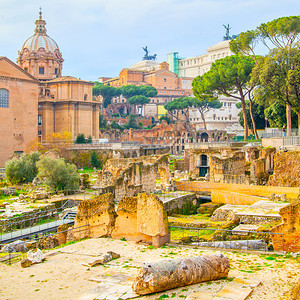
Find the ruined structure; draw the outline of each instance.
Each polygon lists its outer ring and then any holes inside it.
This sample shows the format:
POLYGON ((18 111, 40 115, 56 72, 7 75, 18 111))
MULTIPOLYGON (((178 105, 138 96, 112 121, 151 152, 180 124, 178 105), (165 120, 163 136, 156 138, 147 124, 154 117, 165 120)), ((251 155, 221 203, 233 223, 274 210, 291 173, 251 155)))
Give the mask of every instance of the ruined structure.
POLYGON ((85 237, 97 237, 110 236, 112 232, 115 223, 115 219, 116 215, 115 210, 113 195, 111 194, 103 194, 92 199, 83 201, 79 204, 75 221, 74 228, 85 226, 73 232, 71 230, 70 234, 74 236, 66 238, 69 240, 70 238, 77 239, 85 237))
POLYGON ((96 186, 103 191, 108 192, 108 191, 114 193, 115 199, 120 200, 124 195, 133 196, 140 192, 150 192, 155 190, 157 176, 161 181, 161 185, 165 187, 168 183, 168 180, 170 176, 169 171, 169 160, 168 155, 163 155, 161 156, 151 156, 135 158, 129 158, 111 159, 106 162, 102 170, 98 172, 98 178, 96 186))
POLYGON ((158 198, 158 197, 152 194, 141 193, 136 197, 123 197, 118 206, 116 222, 115 223, 115 227, 112 233, 112 238, 125 238, 126 240, 141 241, 147 242, 157 247, 159 247, 170 241, 170 236, 168 228, 168 223, 167 214, 163 204, 158 198))
POLYGON ((300 151, 292 151, 284 152, 280 151, 274 155, 274 173, 269 179, 269 185, 273 186, 300 187, 300 151))
POLYGON ((102 137, 111 140, 118 140, 127 142, 134 141, 149 145, 157 144, 158 145, 168 145, 170 148, 170 153, 175 154, 181 154, 185 149, 185 145, 189 143, 198 143, 227 140, 232 136, 221 130, 196 130, 196 125, 191 125, 181 121, 168 125, 164 119, 161 124, 157 125, 151 129, 134 129, 124 130, 123 132, 110 130, 102 132, 102 137))
POLYGON ((272 235, 273 247, 275 251, 298 252, 300 252, 300 217, 299 219, 300 213, 300 201, 299 199, 280 209, 279 213, 283 221, 282 224, 278 225, 271 229, 271 232, 276 233, 283 233, 283 236, 278 234, 272 235))
POLYGON ((140 241, 146 242, 155 246, 159 247, 170 241, 170 237, 168 225, 167 213, 161 200, 156 196, 152 194, 141 193, 136 197, 123 197, 118 206, 116 213, 113 195, 109 193, 95 197, 94 199, 82 201, 79 205, 77 214, 73 230, 68 231, 66 238, 63 232, 63 228, 59 228, 58 235, 60 240, 70 241, 88 237, 92 238, 105 236, 119 239, 124 238, 127 240, 140 241))
POLYGON ((228 258, 221 254, 216 255, 206 255, 181 259, 166 260, 153 263, 146 263, 140 271, 133 284, 132 288, 135 293, 142 295, 149 294, 175 288, 212 280, 220 279, 225 277, 228 275, 230 268, 230 263, 228 258))
POLYGON ((248 184, 253 183, 260 184, 267 183, 268 174, 273 172, 273 157, 275 152, 275 148, 263 148, 251 144, 247 145, 243 142, 228 142, 224 143, 209 143, 206 145, 195 145, 187 144, 184 158, 185 162, 185 166, 189 169, 189 174, 198 177, 206 177, 212 182, 248 184), (258 179, 264 176, 267 178, 265 182, 258 179))

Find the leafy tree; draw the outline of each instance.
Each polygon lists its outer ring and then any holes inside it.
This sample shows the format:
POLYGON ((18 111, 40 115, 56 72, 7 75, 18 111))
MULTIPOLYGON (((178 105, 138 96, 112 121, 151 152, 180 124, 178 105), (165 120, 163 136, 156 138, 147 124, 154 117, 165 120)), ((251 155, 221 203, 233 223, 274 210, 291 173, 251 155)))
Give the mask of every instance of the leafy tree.
POLYGON ((192 97, 178 97, 180 98, 175 98, 175 99, 165 104, 164 107, 170 114, 178 120, 178 113, 180 112, 185 116, 187 124, 189 122, 189 118, 188 113, 189 107, 193 106, 194 100, 194 98, 192 97))
MULTIPOLYGON (((258 104, 254 102, 253 105, 253 115, 257 129, 264 129, 265 127, 265 121, 264 106, 258 104)), ((250 111, 250 101, 246 101, 245 103, 247 115, 248 128, 253 129, 253 123, 248 121, 251 120, 250 111)), ((240 126, 244 126, 244 121, 242 112, 241 112, 238 114, 239 118, 239 123, 242 125, 240 126)), ((236 106, 239 108, 241 108, 241 103, 237 103, 236 106)))
POLYGON ((233 55, 218 60, 212 64, 211 69, 202 76, 199 76, 194 79, 192 84, 193 88, 193 93, 199 95, 203 94, 213 96, 215 96, 215 94, 228 96, 240 100, 244 119, 244 132, 245 140, 248 136, 248 131, 247 114, 245 105, 246 95, 250 93, 253 89, 253 86, 248 86, 251 72, 255 64, 254 60, 250 57, 238 55, 233 55))
POLYGON ((73 164, 67 163, 62 159, 55 159, 45 156, 37 162, 38 173, 38 177, 45 180, 45 183, 55 190, 77 190, 79 187, 79 175, 76 166, 73 164))
POLYGON ((16 157, 6 162, 5 167, 5 169, 6 175, 8 179, 12 184, 16 184, 20 182, 32 182, 32 181, 36 176, 38 172, 36 165, 36 164, 40 157, 40 153, 36 152, 33 152, 29 154, 23 154, 18 158, 16 157))
POLYGON ((128 103, 132 104, 133 106, 134 104, 135 110, 135 115, 137 112, 136 107, 138 106, 136 105, 141 105, 148 104, 150 101, 151 100, 147 97, 143 95, 135 95, 128 99, 128 103))
POLYGON ((90 144, 92 143, 92 138, 90 134, 87 138, 86 137, 85 143, 90 144))
POLYGON ((259 96, 268 99, 269 105, 275 100, 280 102, 286 106, 286 115, 288 135, 292 125, 291 111, 293 107, 298 113, 298 123, 300 126, 300 51, 300 47, 292 47, 294 48, 284 49, 279 48, 273 50, 263 59, 259 65, 257 65, 253 74, 253 80, 259 80, 259 86, 257 93, 259 96))
POLYGON ((78 135, 75 142, 77 144, 82 144, 86 143, 85 135, 82 133, 78 134, 78 135))
MULTIPOLYGON (((139 103, 135 101, 142 101, 140 102, 148 101, 146 98, 151 97, 155 97, 157 94, 157 89, 151 86, 142 86, 130 85, 126 85, 121 88, 121 92, 123 96, 127 101, 130 105, 129 100, 129 99, 134 98, 130 101, 132 101, 134 105, 139 104, 139 103), (145 98, 137 97, 133 98, 134 96, 142 96, 147 97, 145 98)), ((149 98, 149 102, 142 103, 142 104, 149 103, 150 101, 150 99, 149 98)))
MULTIPOLYGON (((270 127, 275 128, 283 128, 283 126, 287 127, 286 113, 285 115, 286 108, 284 104, 280 101, 278 100, 269 105, 265 110, 265 115, 268 121, 270 127)), ((293 111, 291 112, 292 122, 292 127, 295 128, 297 127, 297 114, 293 111)))
POLYGON ((129 117, 128 123, 124 125, 125 128, 130 129, 130 128, 135 129, 140 129, 140 127, 137 123, 137 116, 133 114, 130 114, 129 117))
POLYGON ((99 129, 105 129, 107 125, 107 121, 101 113, 99 113, 99 129))
POLYGON ((171 119, 170 118, 167 114, 162 115, 159 119, 159 121, 161 124, 164 119, 169 125, 171 123, 171 119))
POLYGON ((100 164, 98 155, 96 151, 92 151, 90 157, 91 166, 97 168, 98 168, 100 164))
POLYGON ((201 116, 205 130, 207 130, 207 128, 205 118, 205 113, 206 113, 211 109, 217 109, 222 107, 222 103, 215 97, 211 95, 206 95, 198 94, 196 91, 195 97, 197 98, 192 98, 191 102, 192 100, 193 107, 197 108, 201 116))
POLYGON ((111 125, 109 126, 113 129, 116 129, 123 130, 124 128, 118 124, 115 120, 113 120, 111 125))
POLYGON ((98 95, 102 96, 103 100, 103 107, 107 109, 108 105, 112 104, 112 98, 115 97, 120 96, 121 94, 121 90, 120 88, 116 88, 112 86, 102 84, 102 83, 95 82, 95 86, 93 88, 93 95, 98 96, 98 95))

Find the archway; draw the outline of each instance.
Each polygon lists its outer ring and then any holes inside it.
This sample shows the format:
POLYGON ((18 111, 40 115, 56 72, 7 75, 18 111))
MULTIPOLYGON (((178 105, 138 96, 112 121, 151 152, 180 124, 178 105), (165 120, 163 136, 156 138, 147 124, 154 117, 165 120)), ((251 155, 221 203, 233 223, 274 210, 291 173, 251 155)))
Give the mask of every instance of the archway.
POLYGON ((208 159, 207 155, 203 154, 201 154, 200 159, 199 173, 199 177, 205 177, 206 173, 207 174, 209 166, 208 165, 208 159))
POLYGON ((204 133, 201 133, 200 140, 201 138, 201 142, 208 142, 208 134, 206 132, 202 132, 204 133))

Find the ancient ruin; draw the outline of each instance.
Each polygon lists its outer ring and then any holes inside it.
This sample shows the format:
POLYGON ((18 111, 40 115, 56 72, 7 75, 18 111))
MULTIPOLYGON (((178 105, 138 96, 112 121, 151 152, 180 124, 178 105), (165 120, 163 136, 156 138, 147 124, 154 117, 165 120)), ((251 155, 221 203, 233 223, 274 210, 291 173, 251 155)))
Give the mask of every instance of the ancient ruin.
POLYGON ((167 155, 163 155, 161 156, 150 156, 135 158, 127 158, 111 159, 106 162, 102 170, 98 172, 98 179, 95 186, 102 190, 100 191, 108 192, 112 192, 117 201, 121 200, 122 196, 133 196, 141 192, 153 192, 156 188, 156 179, 160 179, 160 184, 164 187, 169 184, 168 180, 170 176, 169 165, 169 159, 167 155))
POLYGON ((202 282, 219 279, 226 277, 230 269, 230 264, 229 259, 225 256, 221 254, 219 255, 212 255, 184 258, 186 259, 178 259, 161 261, 153 263, 145 263, 143 267, 140 271, 133 284, 133 290, 138 294, 143 295, 158 292, 202 282))

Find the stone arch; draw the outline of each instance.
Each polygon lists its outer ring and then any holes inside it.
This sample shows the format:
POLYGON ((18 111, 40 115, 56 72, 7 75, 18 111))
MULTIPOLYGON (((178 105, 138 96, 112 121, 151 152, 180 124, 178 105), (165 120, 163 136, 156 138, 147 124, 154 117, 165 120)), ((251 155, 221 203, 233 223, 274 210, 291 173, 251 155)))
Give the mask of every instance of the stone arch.
POLYGON ((138 157, 137 153, 138 152, 134 151, 132 153, 132 158, 138 157))
POLYGON ((206 132, 203 132, 203 134, 202 132, 200 136, 201 142, 208 142, 208 138, 209 138, 208 134, 206 132))

